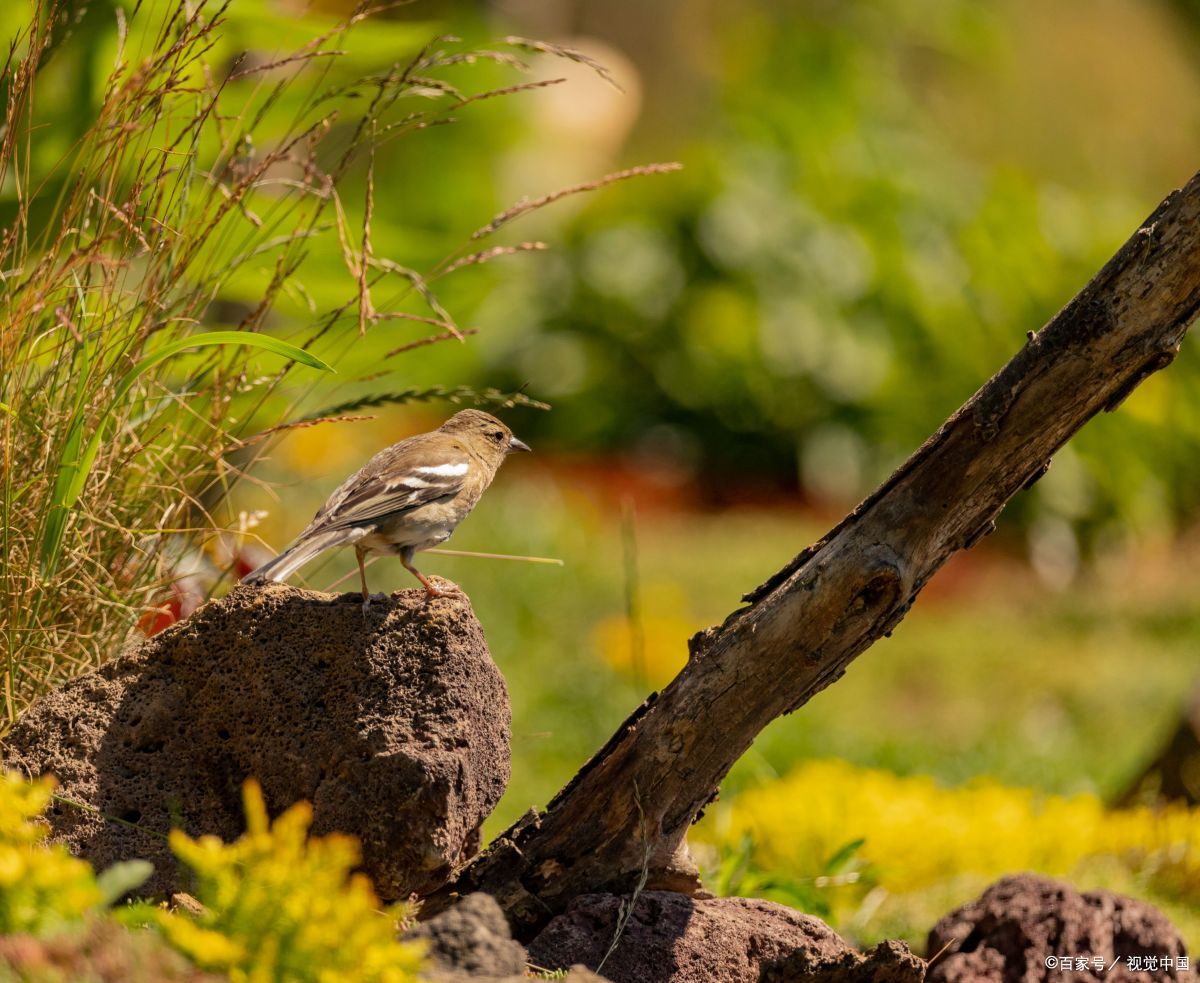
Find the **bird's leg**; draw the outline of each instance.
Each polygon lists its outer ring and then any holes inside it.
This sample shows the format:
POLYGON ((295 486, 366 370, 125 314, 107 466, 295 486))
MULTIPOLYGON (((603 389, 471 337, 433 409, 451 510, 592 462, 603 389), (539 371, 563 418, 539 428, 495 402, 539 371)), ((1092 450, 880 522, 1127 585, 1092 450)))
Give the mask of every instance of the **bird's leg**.
POLYGON ((367 551, 359 545, 355 545, 355 551, 361 578, 361 586, 363 602, 363 610, 364 614, 368 611, 370 603, 370 596, 367 583, 364 558, 367 551))
POLYGON ((399 554, 403 565, 409 571, 419 580, 424 587, 429 598, 433 598, 446 596, 448 592, 436 586, 413 565, 412 560, 415 551, 410 546, 401 550, 399 554))

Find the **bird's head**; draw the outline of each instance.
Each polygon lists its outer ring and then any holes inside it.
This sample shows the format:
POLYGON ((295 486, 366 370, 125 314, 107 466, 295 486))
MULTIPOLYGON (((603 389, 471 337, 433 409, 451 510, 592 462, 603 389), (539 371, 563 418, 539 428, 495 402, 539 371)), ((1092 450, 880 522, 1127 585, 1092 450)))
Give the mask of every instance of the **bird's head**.
POLYGON ((498 466, 507 454, 514 452, 529 452, 530 447, 514 436, 510 428, 501 421, 487 413, 473 409, 466 409, 455 414, 440 427, 440 432, 456 435, 468 443, 477 454, 498 466))

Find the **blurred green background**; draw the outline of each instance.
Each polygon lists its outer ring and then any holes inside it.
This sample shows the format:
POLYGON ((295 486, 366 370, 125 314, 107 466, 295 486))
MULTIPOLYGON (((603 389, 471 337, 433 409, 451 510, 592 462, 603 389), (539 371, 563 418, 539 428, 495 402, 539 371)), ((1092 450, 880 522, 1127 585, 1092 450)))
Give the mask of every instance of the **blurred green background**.
MULTIPOLYGON (((388 357, 430 330, 407 321, 380 322, 357 344, 327 352, 339 379, 287 392, 294 418, 378 393, 445 385, 521 389, 554 409, 515 408, 503 415, 538 453, 512 462, 449 547, 562 558, 564 567, 428 556, 421 568, 456 580, 470 595, 512 692, 514 775, 491 832, 552 795, 640 700, 684 663, 686 637, 736 608, 740 597, 818 536, 899 463, 1075 293, 1162 198, 1200 166, 1200 23, 1192 3, 1145 0, 785 2, 506 0, 492 4, 416 2, 353 38, 347 72, 383 71, 438 32, 461 36, 464 49, 512 34, 571 45, 608 67, 619 88, 580 62, 536 58, 527 77, 495 63, 464 66, 464 89, 565 76, 567 83, 469 107, 455 123, 385 145, 375 157, 375 252, 426 270, 509 204, 645 161, 680 161, 684 167, 560 201, 513 224, 500 241, 549 246, 458 272, 439 287, 439 301, 477 335, 388 357)), ((1200 626, 1193 530, 1200 498, 1199 360, 1190 341, 1176 363, 1060 452, 1048 476, 1006 510, 996 535, 940 572, 905 622, 808 707, 770 727, 730 777, 697 835, 699 857, 721 888, 778 896, 824 914, 863 941, 898 932, 918 941, 940 911, 887 883, 867 827, 784 856, 736 816, 803 762, 826 757, 957 787, 980 776, 1040 794, 1117 797, 1174 729, 1195 675, 1200 626), (858 887, 837 899, 816 881, 832 875, 858 887)), ((382 445, 440 422, 452 405, 361 409, 375 419, 295 431, 279 439, 223 508, 273 548, 283 547, 340 480, 382 445)), ((1199 823, 1175 880, 1121 854, 1043 862, 1016 850, 996 868, 951 856, 939 903, 961 903, 1009 862, 1147 894, 1182 920, 1200 896, 1199 823)), ((50 160, 65 154, 97 101, 117 37, 114 3, 91 2, 66 40, 51 100, 60 119, 35 150, 50 160)), ((351 3, 234 0, 223 44, 270 61, 351 8, 351 3)), ((277 331, 345 299, 337 240, 314 242, 299 292, 277 307, 277 331)), ((253 308, 272 270, 241 274, 213 306, 215 324, 253 308)), ((354 558, 340 555, 309 567, 303 581, 325 589, 349 571, 354 558)), ((351 226, 362 221, 366 172, 360 163, 344 195, 351 226)), ((371 570, 375 590, 411 586, 399 564, 385 559, 371 570)), ((1032 836, 1017 824, 979 830, 979 837, 1032 836)), ((376 306, 419 310, 410 296, 377 296, 376 306)))

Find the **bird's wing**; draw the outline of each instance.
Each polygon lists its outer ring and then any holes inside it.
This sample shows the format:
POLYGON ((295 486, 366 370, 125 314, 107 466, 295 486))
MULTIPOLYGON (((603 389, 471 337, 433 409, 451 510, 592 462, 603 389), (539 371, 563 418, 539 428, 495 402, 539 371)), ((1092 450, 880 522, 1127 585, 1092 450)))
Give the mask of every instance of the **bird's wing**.
POLYGON ((331 529, 365 525, 453 497, 459 493, 473 465, 471 458, 459 442, 440 434, 425 434, 402 441, 378 454, 333 493, 314 519, 310 528, 331 529))

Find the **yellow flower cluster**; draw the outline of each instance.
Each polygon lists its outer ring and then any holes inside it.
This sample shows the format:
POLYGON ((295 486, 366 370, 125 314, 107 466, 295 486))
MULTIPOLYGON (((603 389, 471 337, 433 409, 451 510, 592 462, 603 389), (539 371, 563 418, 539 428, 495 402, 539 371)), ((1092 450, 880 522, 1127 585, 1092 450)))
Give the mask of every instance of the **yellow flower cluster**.
POLYGON ((71 856, 64 846, 46 844, 47 829, 37 818, 49 804, 54 786, 48 779, 32 783, 18 775, 0 771, 0 934, 23 933, 43 935, 78 922, 84 914, 102 902, 102 893, 88 864, 71 856))
MULTIPOLYGON (((1200 810, 1175 804, 1161 808, 1109 809, 1094 795, 1056 796, 980 779, 958 788, 944 788, 927 776, 903 777, 838 761, 816 761, 805 764, 783 778, 741 794, 697 833, 725 856, 749 845, 749 864, 758 871, 771 871, 771 884, 792 882, 804 885, 801 895, 823 887, 827 911, 840 928, 864 937, 890 931, 917 937, 951 906, 965 902, 990 881, 1002 875, 1024 871, 1068 877, 1082 887, 1104 886, 1147 896, 1172 914, 1200 909, 1200 810), (829 869, 831 858, 838 858, 837 870, 829 869)), ((1200 928, 1185 913, 1181 925, 1187 935, 1200 928)))
POLYGON ((308 838, 312 810, 306 803, 296 804, 270 823, 259 786, 249 781, 245 787, 246 835, 230 845, 211 835, 195 840, 177 831, 171 834, 172 850, 197 876, 196 896, 206 910, 196 917, 158 912, 156 921, 169 941, 200 967, 227 974, 234 983, 287 980, 297 983, 409 983, 423 964, 421 946, 398 941, 396 932, 405 911, 399 905, 383 911, 367 877, 350 873, 360 860, 356 840, 339 834, 308 838))
MULTIPOLYGON (((148 916, 171 945, 201 967, 226 974, 235 983, 266 983, 282 979, 298 983, 411 983, 424 963, 421 945, 397 941, 397 926, 405 912, 399 905, 383 911, 366 876, 351 873, 360 858, 355 840, 342 835, 308 838, 312 812, 307 804, 295 805, 271 824, 259 787, 248 782, 245 792, 248 831, 239 841, 228 845, 211 836, 194 840, 176 831, 171 838, 176 855, 194 872, 203 913, 197 916, 150 908, 148 916)), ((82 925, 84 916, 105 917, 106 891, 88 864, 71 856, 63 845, 47 844, 47 828, 38 818, 50 802, 54 784, 48 780, 31 781, 0 770, 0 935, 23 933, 44 936, 82 925)), ((129 925, 146 924, 147 906, 135 906, 122 912, 120 920, 129 925)))

